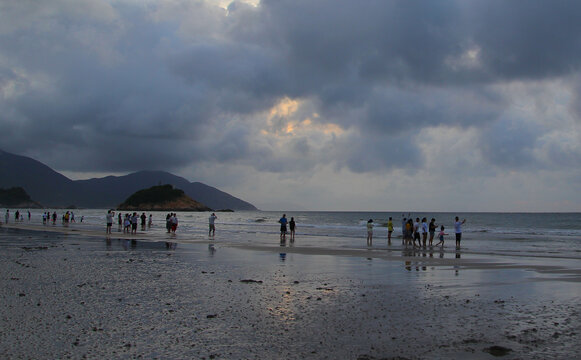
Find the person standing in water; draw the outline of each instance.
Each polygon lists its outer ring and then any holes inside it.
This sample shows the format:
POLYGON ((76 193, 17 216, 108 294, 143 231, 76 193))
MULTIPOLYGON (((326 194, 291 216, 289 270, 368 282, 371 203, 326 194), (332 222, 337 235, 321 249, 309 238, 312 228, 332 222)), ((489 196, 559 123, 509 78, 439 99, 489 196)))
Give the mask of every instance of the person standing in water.
POLYGON ((373 220, 371 219, 369 219, 366 226, 367 230, 367 247, 372 246, 373 228, 373 220))
POLYGON ((460 249, 460 244, 462 236, 462 231, 461 226, 466 222, 466 218, 461 221, 459 221, 459 217, 457 215, 455 218, 454 226, 455 230, 456 242, 456 248, 460 249))
POLYGON ((391 238, 393 231, 393 226, 392 217, 389 217, 388 224, 387 222, 388 234, 387 236, 388 240, 388 245, 391 245, 391 238))
POLYGON ((217 218, 218 217, 214 214, 216 213, 212 213, 209 218, 209 236, 214 236, 215 234, 215 221, 217 218))
POLYGON ((280 218, 279 223, 281 224, 280 229, 281 234, 280 235, 280 239, 281 243, 285 242, 286 241, 287 223, 288 222, 286 216, 286 214, 282 214, 284 215, 280 218))
POLYGON ((293 242, 294 242, 295 238, 295 230, 296 224, 294 220, 294 217, 291 217, 291 219, 289 223, 290 237, 290 241, 293 242))
POLYGON ((432 218, 429 224, 429 246, 431 247, 433 243, 434 235, 435 237, 436 226, 435 221, 437 221, 433 218, 432 218))
POLYGON ((427 218, 423 217, 425 218, 422 218, 421 228, 422 234, 422 245, 425 249, 426 248, 428 232, 429 228, 427 222, 427 218))
POLYGON ((111 230, 113 221, 114 213, 113 214, 112 210, 108 210, 106 217, 106 232, 107 234, 111 234, 111 230))

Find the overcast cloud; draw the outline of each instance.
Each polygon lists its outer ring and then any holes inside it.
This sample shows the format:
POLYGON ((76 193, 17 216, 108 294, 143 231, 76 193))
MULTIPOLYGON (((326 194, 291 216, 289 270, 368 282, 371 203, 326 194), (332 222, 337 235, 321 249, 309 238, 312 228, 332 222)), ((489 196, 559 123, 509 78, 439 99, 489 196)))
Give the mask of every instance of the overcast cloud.
POLYGON ((126 173, 146 169, 167 171, 220 188, 263 209, 434 211, 581 211, 581 1, 494 0, 402 1, 376 0, 274 0, 229 2, 214 0, 0 0, 0 149, 34 158, 75 179, 126 173))

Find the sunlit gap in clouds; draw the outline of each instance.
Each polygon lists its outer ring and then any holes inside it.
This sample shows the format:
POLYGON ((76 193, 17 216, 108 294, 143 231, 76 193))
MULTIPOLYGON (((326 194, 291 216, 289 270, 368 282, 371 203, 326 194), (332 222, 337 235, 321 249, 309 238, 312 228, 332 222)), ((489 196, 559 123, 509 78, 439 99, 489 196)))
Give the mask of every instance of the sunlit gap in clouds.
POLYGON ((285 137, 297 135, 310 137, 314 135, 339 136, 343 135, 345 131, 340 125, 331 122, 321 123, 319 113, 304 111, 307 106, 308 101, 293 99, 286 97, 282 99, 268 111, 266 122, 266 128, 261 131, 261 134, 266 136, 285 137))

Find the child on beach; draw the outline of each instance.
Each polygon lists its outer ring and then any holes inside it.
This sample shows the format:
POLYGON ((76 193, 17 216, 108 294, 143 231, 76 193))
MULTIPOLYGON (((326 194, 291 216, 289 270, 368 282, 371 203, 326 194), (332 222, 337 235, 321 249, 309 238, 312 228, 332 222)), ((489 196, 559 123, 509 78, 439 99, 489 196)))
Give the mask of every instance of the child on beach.
POLYGON ((437 246, 441 244, 442 249, 444 245, 444 235, 448 235, 448 234, 444 232, 445 227, 442 224, 439 234, 439 240, 440 240, 438 244, 435 245, 437 246))

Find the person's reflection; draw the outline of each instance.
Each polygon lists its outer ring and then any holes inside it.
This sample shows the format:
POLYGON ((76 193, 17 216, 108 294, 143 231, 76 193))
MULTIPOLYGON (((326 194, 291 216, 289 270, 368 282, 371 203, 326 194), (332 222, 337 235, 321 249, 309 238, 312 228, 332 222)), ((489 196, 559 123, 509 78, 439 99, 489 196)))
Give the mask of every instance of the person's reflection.
MULTIPOLYGON (((456 277, 459 273, 459 268, 461 268, 457 265, 454 266, 455 272, 456 277)), ((456 251, 455 256, 456 259, 460 259, 461 257, 461 253, 458 251, 456 251)))
POLYGON ((280 253, 279 256, 280 261, 283 262, 286 260, 286 253, 280 253))
POLYGON ((106 248, 107 250, 111 250, 112 244, 111 239, 110 237, 106 237, 106 248))
POLYGON ((173 242, 167 242, 166 240, 165 245, 166 245, 166 249, 171 250, 175 250, 177 247, 177 243, 173 242))
POLYGON ((213 257, 216 251, 214 244, 209 244, 208 247, 210 257, 213 257))

